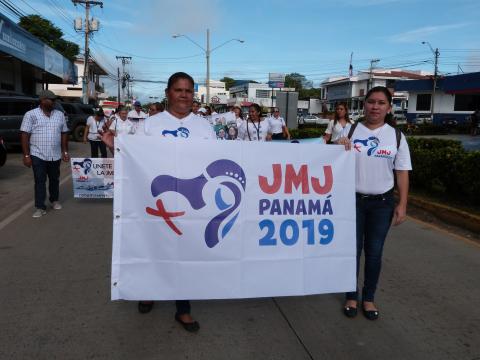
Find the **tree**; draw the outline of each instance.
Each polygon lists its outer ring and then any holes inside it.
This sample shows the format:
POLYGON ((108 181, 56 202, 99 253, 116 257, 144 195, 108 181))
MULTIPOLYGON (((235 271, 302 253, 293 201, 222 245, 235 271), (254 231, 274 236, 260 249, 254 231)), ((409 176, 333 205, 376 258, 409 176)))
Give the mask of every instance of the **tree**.
POLYGON ((220 78, 220 81, 225 83, 225 89, 228 90, 232 87, 234 86, 236 80, 232 78, 224 76, 221 80, 220 78))
POLYGON ((19 25, 20 26, 27 31, 38 38, 52 48, 56 50, 71 61, 74 61, 76 56, 79 54, 79 46, 72 42, 66 40, 62 38, 63 32, 50 21, 38 15, 29 15, 20 18, 19 25))
POLYGON ((117 101, 117 96, 110 96, 105 99, 108 101, 117 101))
POLYGON ((308 89, 312 88, 313 84, 313 82, 306 79, 307 78, 303 75, 298 73, 290 73, 285 76, 285 87, 289 87, 294 88, 298 91, 302 90, 303 89, 308 89))
POLYGON ((306 88, 299 90, 299 100, 307 100, 311 98, 320 98, 321 94, 321 89, 317 88, 305 89, 306 88))

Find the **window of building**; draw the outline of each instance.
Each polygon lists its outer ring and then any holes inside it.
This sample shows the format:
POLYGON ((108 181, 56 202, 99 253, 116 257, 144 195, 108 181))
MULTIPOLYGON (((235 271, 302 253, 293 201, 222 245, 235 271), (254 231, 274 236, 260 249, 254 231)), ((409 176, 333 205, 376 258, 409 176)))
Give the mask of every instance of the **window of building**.
POLYGON ((416 110, 419 111, 430 111, 431 101, 431 94, 418 94, 417 97, 416 110))
POLYGON ((257 89, 256 92, 256 97, 259 98, 270 98, 270 90, 261 90, 257 89))
POLYGON ((456 94, 455 96, 454 107, 454 111, 475 111, 475 110, 480 108, 480 95, 476 94, 456 94))

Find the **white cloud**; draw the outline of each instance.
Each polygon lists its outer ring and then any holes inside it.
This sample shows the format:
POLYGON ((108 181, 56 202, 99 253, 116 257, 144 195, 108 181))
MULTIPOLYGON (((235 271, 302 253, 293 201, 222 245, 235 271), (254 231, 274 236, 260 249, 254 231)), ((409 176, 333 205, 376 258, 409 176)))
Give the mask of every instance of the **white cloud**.
POLYGON ((456 24, 433 26, 428 26, 420 28, 397 34, 390 36, 388 39, 393 42, 405 42, 403 43, 411 42, 415 42, 422 41, 426 39, 432 35, 451 30, 462 28, 469 25, 469 23, 460 23, 456 24))

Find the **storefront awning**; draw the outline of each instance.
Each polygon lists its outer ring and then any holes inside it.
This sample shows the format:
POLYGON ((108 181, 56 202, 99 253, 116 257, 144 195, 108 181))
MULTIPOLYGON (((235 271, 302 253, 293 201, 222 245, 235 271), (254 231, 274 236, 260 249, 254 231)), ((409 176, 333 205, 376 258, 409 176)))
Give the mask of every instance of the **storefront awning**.
POLYGON ((48 82, 53 83, 68 83, 73 84, 77 83, 77 74, 73 63, 59 53, 19 26, 2 14, 0 14, 0 51, 8 55, 12 56, 45 72, 48 82))

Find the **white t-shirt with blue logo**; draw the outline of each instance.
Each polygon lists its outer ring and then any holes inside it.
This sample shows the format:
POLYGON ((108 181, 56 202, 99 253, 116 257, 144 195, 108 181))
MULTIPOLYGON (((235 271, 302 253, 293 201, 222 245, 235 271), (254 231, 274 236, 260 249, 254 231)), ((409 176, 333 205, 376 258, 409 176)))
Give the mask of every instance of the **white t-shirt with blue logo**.
POLYGON ((145 135, 161 136, 167 138, 179 138, 212 139, 216 139, 216 135, 212 127, 208 121, 201 116, 191 113, 187 116, 185 118, 179 119, 174 116, 167 111, 164 111, 149 117, 145 121, 145 135))
POLYGON ((404 135, 402 133, 400 144, 397 152, 397 142, 395 129, 387 124, 372 131, 359 122, 351 138, 352 148, 356 157, 356 192, 364 194, 382 194, 393 188, 394 184, 394 170, 412 170, 409 148, 404 135))

